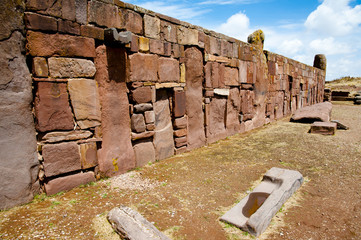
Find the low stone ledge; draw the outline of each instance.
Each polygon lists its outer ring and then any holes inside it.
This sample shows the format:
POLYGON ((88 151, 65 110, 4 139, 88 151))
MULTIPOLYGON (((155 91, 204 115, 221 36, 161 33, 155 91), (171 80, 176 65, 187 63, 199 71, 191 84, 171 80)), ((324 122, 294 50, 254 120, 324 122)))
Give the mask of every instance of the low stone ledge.
POLYGON ((334 135, 336 131, 337 127, 337 123, 335 122, 315 122, 311 125, 310 132, 310 133, 326 135, 334 135))

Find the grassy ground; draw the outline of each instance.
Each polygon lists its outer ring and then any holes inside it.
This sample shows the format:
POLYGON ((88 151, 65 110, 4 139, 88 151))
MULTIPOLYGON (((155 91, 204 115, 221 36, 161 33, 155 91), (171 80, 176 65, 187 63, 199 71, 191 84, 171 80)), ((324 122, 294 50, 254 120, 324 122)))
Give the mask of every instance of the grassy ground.
POLYGON ((339 120, 351 128, 346 131, 338 130, 335 136, 327 136, 308 134, 309 125, 292 123, 285 119, 249 133, 234 136, 205 147, 144 167, 126 175, 119 180, 109 179, 77 188, 68 192, 48 197, 42 195, 29 204, 0 212, 0 239, 117 239, 117 235, 111 229, 105 218, 108 211, 121 204, 128 206, 138 211, 147 219, 173 239, 253 239, 248 234, 227 224, 221 223, 218 219, 256 186, 265 172, 273 166, 299 170, 305 178, 305 182, 274 218, 270 226, 259 239, 361 239, 361 174, 361 106, 354 106, 347 103, 335 103, 332 118, 339 120))

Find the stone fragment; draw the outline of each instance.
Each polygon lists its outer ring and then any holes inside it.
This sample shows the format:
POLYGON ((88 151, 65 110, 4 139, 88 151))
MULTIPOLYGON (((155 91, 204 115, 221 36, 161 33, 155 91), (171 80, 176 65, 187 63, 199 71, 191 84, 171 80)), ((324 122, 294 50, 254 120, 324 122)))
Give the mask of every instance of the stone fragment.
POLYGON ((309 106, 307 106, 297 110, 296 111, 291 118, 291 121, 298 122, 312 123, 316 121, 329 122, 330 120, 332 108, 332 103, 328 102, 322 102, 324 103, 320 103, 309 106))
POLYGON ((95 57, 95 43, 94 39, 77 36, 64 35, 60 34, 46 34, 39 32, 27 31, 27 43, 26 47, 29 54, 33 56, 41 56, 48 57, 54 55, 64 56, 69 57, 95 57))
POLYGON ((45 143, 55 143, 65 141, 72 141, 77 140, 90 138, 93 135, 92 132, 83 130, 74 130, 76 131, 64 132, 53 132, 47 133, 42 137, 41 141, 45 143))
POLYGON ((164 55, 164 43, 160 40, 150 39, 149 42, 150 52, 156 54, 160 55, 164 55))
POLYGON ((228 96, 229 94, 229 89, 222 89, 224 88, 220 89, 216 88, 213 90, 214 94, 221 96, 228 96))
POLYGON ((33 74, 38 77, 48 77, 48 65, 46 59, 41 57, 35 57, 34 59, 33 57, 33 61, 32 70, 33 74))
POLYGON ((225 85, 230 86, 239 86, 239 79, 238 81, 239 76, 238 69, 236 68, 225 67, 224 77, 225 79, 225 85))
POLYGON ((135 160, 134 151, 131 142, 131 138, 129 108, 129 103, 127 94, 126 75, 127 56, 124 48, 114 48, 101 45, 96 49, 97 55, 95 62, 97 72, 95 76, 99 89, 100 102, 102 107, 101 113, 102 125, 102 147, 98 151, 99 171, 106 176, 114 176, 125 172, 135 167, 135 160))
POLYGON ((317 121, 312 124, 311 123, 310 133, 320 134, 325 135, 334 135, 336 132, 337 127, 337 123, 333 122, 319 122, 317 121))
POLYGON ((164 42, 164 56, 170 57, 172 53, 171 45, 173 44, 166 42, 164 42))
POLYGON ((157 69, 158 71, 158 58, 156 55, 137 53, 135 54, 134 54, 129 57, 130 63, 130 80, 131 82, 136 81, 149 81, 154 82, 158 80, 157 69))
POLYGON ((153 17, 148 15, 144 15, 144 34, 147 38, 148 37, 155 39, 160 39, 160 19, 156 17, 153 17))
POLYGON ((104 30, 104 38, 105 42, 110 43, 125 44, 123 45, 130 43, 132 40, 132 34, 130 31, 120 32, 115 28, 108 28, 104 30))
POLYGON ((183 91, 174 91, 174 107, 173 111, 174 117, 181 117, 185 115, 186 111, 186 93, 183 91))
POLYGON ((69 103, 68 99, 69 99, 65 83, 37 82, 37 89, 35 99, 35 115, 37 120, 36 125, 37 130, 41 132, 56 130, 72 130, 74 127, 73 117, 71 109, 69 103))
POLYGON ((85 184, 92 182, 96 180, 94 174, 95 173, 90 171, 85 173, 80 173, 63 177, 61 177, 51 180, 47 183, 45 185, 45 190, 47 194, 48 195, 52 195, 62 191, 67 191, 72 189, 80 185, 85 184))
POLYGON ((89 77, 93 77, 95 74, 96 70, 93 62, 89 60, 84 59, 66 58, 51 57, 48 61, 49 64, 49 68, 50 76, 56 78, 68 78, 89 77))
POLYGON ((132 98, 134 102, 138 103, 138 104, 151 102, 152 98, 152 90, 150 86, 146 86, 148 87, 140 87, 133 90, 132 91, 132 98))
POLYGON ((97 147, 96 142, 93 142, 89 143, 79 144, 80 150, 80 157, 81 165, 82 169, 88 169, 94 167, 98 165, 97 151, 97 147))
POLYGON ((137 133, 144 132, 146 129, 144 118, 143 114, 133 114, 131 118, 131 127, 132 131, 137 132, 137 133))
POLYGON ((81 25, 80 29, 81 35, 85 37, 94 38, 100 40, 104 40, 104 30, 102 28, 94 27, 96 26, 85 25, 81 25))
POLYGON ((83 129, 86 129, 92 127, 99 126, 101 122, 100 104, 99 97, 98 89, 94 80, 88 79, 68 79, 68 88, 72 106, 73 108, 78 125, 83 129))
POLYGON ((106 27, 110 27, 121 28, 122 26, 121 15, 118 10, 118 9, 115 5, 109 4, 104 3, 99 1, 91 0, 88 4, 88 19, 89 23, 94 23, 98 25, 99 26, 106 27))
POLYGON ((186 86, 183 84, 171 82, 166 82, 168 83, 156 83, 155 85, 156 89, 169 88, 167 89, 172 88, 182 87, 186 86))
POLYGON ((158 69, 159 81, 162 82, 179 82, 180 74, 179 70, 180 70, 179 66, 179 62, 175 59, 169 58, 160 57, 158 63, 158 69))
POLYGON ((24 19, 25 25, 27 29, 35 30, 52 31, 56 32, 58 29, 57 21, 55 18, 47 16, 41 15, 35 13, 27 12, 26 14, 25 12, 24 19))
POLYGON ((54 176, 82 169, 81 168, 80 155, 79 150, 79 146, 74 142, 66 142, 62 143, 47 145, 42 146, 42 154, 44 161, 43 163, 44 167, 45 175, 48 177, 54 176))
POLYGON ((76 35, 80 35, 80 24, 78 23, 67 20, 59 20, 58 23, 58 31, 64 33, 72 34, 76 35))
POLYGON ((154 136, 154 131, 150 130, 148 131, 143 132, 139 133, 136 133, 132 132, 131 135, 132 141, 134 141, 142 139, 150 138, 154 136))
POLYGON ((179 44, 186 45, 198 45, 198 32, 196 29, 192 29, 182 26, 178 26, 177 31, 177 41, 179 44))
POLYGON ((134 148, 135 155, 136 161, 136 165, 137 167, 141 167, 144 166, 150 162, 155 162, 155 152, 154 147, 152 142, 140 142, 142 143, 135 144, 133 148, 134 148))
POLYGON ((173 135, 178 138, 183 137, 187 135, 187 129, 185 128, 183 129, 179 129, 174 131, 173 135))
POLYGON ((134 105, 134 111, 138 113, 143 113, 141 112, 149 111, 153 109, 153 105, 150 103, 142 103, 144 104, 140 104, 134 105))
POLYGON ((185 136, 183 137, 181 137, 175 138, 175 145, 178 149, 179 148, 183 146, 186 146, 187 144, 187 137, 185 136))
POLYGON ((184 116, 180 118, 176 118, 174 121, 174 127, 178 129, 187 128, 188 119, 187 116, 184 116))
POLYGON ((146 124, 154 123, 155 121, 155 116, 154 111, 145 111, 144 116, 145 114, 145 120, 146 124))
POLYGON ((197 148, 205 145, 205 137, 203 121, 204 118, 202 106, 203 100, 202 86, 203 78, 203 59, 202 54, 199 50, 194 47, 188 48, 185 52, 186 79, 187 86, 186 95, 186 113, 188 117, 188 145, 189 149, 197 148))

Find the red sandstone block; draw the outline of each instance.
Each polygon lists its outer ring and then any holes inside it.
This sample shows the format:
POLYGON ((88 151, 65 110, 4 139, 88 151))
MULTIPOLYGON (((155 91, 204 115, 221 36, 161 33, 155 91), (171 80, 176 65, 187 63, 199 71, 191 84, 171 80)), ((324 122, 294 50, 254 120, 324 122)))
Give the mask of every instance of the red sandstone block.
POLYGON ((59 23, 58 29, 59 27, 59 32, 72 34, 76 35, 80 35, 80 24, 67 20, 59 20, 58 25, 59 23))
POLYGON ((150 39, 150 52, 153 53, 161 55, 164 55, 164 43, 160 40, 150 39))
POLYGON ((183 137, 187 135, 187 129, 186 128, 184 129, 175 130, 174 132, 174 136, 178 138, 181 137, 183 137))
POLYGON ((187 146, 183 146, 185 147, 177 148, 175 150, 175 155, 178 155, 184 153, 188 150, 187 146))
POLYGON ((212 86, 212 80, 211 76, 212 77, 211 73, 212 69, 212 62, 207 62, 205 66, 204 65, 205 81, 205 87, 207 88, 211 88, 212 86))
POLYGON ((276 75, 276 66, 275 62, 271 61, 269 61, 268 64, 268 71, 270 75, 276 75))
POLYGON ((45 190, 47 194, 48 195, 52 195, 62 191, 65 191, 70 190, 80 185, 89 183, 93 181, 95 181, 94 172, 88 172, 84 173, 80 173, 68 176, 57 178, 52 180, 45 184, 45 190))
POLYGON ((164 56, 169 56, 167 57, 171 56, 172 52, 171 49, 171 45, 173 44, 166 42, 164 42, 164 56))
POLYGON ((174 126, 176 129, 180 129, 187 128, 188 120, 187 116, 184 116, 180 118, 176 118, 174 121, 174 126))
POLYGON ((151 102, 152 98, 152 90, 150 86, 146 86, 148 87, 141 87, 137 88, 134 90, 132 90, 132 97, 133 101, 139 104, 142 103, 146 103, 151 102))
POLYGON ((181 55, 180 50, 180 46, 177 44, 172 44, 172 48, 171 52, 172 50, 171 56, 174 58, 179 58, 181 55))
POLYGON ((133 52, 138 52, 139 50, 139 37, 136 35, 132 34, 132 40, 130 44, 130 51, 133 52))
POLYGON ((57 21, 55 18, 34 13, 28 12, 26 14, 25 12, 24 19, 25 25, 27 29, 36 30, 53 31, 57 31, 57 21))
POLYGON ((313 133, 325 135, 334 135, 336 131, 337 127, 337 123, 333 122, 315 122, 311 125, 310 132, 311 133, 313 133))
POLYGON ((88 19, 89 23, 94 23, 98 25, 98 26, 109 27, 122 28, 122 26, 121 13, 120 15, 118 9, 115 5, 109 4, 94 0, 91 0, 88 4, 88 19))
POLYGON ((140 133, 145 131, 146 129, 145 120, 143 114, 133 114, 131 118, 131 128, 133 132, 140 133))
POLYGON ((157 55, 147 54, 138 53, 134 54, 129 57, 130 69, 130 76, 129 80, 133 82, 138 81, 150 81, 154 82, 158 80, 157 69, 158 71, 158 57, 157 55))
POLYGON ((32 72, 34 76, 39 77, 48 77, 48 65, 46 59, 41 57, 35 57, 33 60, 32 68, 32 72))
POLYGON ((180 71, 179 64, 178 60, 170 58, 166 58, 162 57, 160 59, 159 57, 158 68, 159 82, 179 82, 180 75, 180 71))
POLYGON ((239 77, 238 69, 236 68, 225 67, 224 77, 225 81, 225 85, 230 86, 239 86, 240 84, 238 79, 239 77))
POLYGON ((178 148, 182 147, 187 145, 187 137, 186 136, 182 137, 173 139, 175 140, 175 146, 178 148))
POLYGON ((93 38, 101 40, 104 40, 104 30, 101 28, 96 27, 88 25, 81 25, 80 31, 82 36, 86 37, 93 38))
POLYGON ((73 21, 75 21, 76 15, 76 5, 75 0, 62 0, 61 2, 62 18, 65 19, 73 21))
POLYGON ((27 36, 27 43, 26 47, 29 54, 33 56, 44 56, 46 57, 54 55, 73 57, 79 56, 80 57, 95 57, 95 43, 94 39, 77 36, 66 35, 58 34, 44 34, 44 33, 28 31, 27 36))
POLYGON ((173 108, 174 117, 181 117, 185 115, 186 111, 186 96, 184 91, 175 91, 174 94, 174 110, 173 108))
POLYGON ((44 160, 43 164, 44 166, 45 176, 49 177, 58 175, 82 169, 81 168, 81 165, 79 147, 75 142, 64 142, 66 143, 51 144, 43 146, 42 151, 42 155, 44 160))
POLYGON ((161 21, 160 26, 160 33, 161 39, 167 41, 167 42, 176 43, 177 41, 177 30, 176 26, 170 23, 165 21, 161 21))
POLYGON ((119 9, 120 13, 122 16, 122 22, 121 26, 126 28, 126 30, 131 31, 132 33, 141 34, 142 36, 143 32, 143 20, 142 16, 138 13, 131 10, 125 9, 119 9))
POLYGON ((91 142, 91 143, 80 144, 80 157, 81 165, 82 169, 86 169, 94 167, 98 165, 97 151, 97 147, 95 142, 91 142))
POLYGON ((63 8, 61 6, 62 2, 60 1, 55 1, 57 2, 49 1, 29 0, 26 1, 26 9, 29 10, 34 10, 38 12, 53 16, 57 17, 61 17, 62 13, 61 9, 63 8))
POLYGON ((214 38, 215 37, 210 37, 210 54, 221 56, 221 43, 220 39, 214 38))
POLYGON ((38 131, 43 132, 55 130, 72 130, 74 127, 73 117, 71 109, 69 103, 69 98, 66 87, 66 83, 39 82, 37 82, 37 87, 35 101, 35 105, 36 127, 38 131))

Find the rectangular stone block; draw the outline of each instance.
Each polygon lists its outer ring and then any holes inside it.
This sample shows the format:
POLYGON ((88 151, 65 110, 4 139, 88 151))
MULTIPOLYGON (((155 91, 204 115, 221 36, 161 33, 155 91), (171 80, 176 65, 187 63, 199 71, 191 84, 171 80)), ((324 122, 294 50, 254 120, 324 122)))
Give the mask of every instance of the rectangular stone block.
POLYGON ((139 87, 131 91, 132 100, 138 104, 144 103, 148 103, 152 101, 152 90, 150 86, 145 86, 147 87, 139 87))
POLYGON ((161 39, 172 43, 176 43, 177 41, 177 27, 174 25, 170 23, 165 21, 161 21, 160 26, 160 33, 161 39))
POLYGON ((142 16, 138 13, 134 11, 127 9, 122 9, 118 10, 122 13, 119 14, 122 15, 122 26, 125 26, 126 30, 130 31, 133 33, 142 35, 143 33, 143 20, 142 16))
POLYGON ((154 111, 147 111, 143 114, 145 115, 145 120, 146 124, 150 124, 155 122, 155 116, 154 111))
POLYGON ((83 24, 87 24, 87 0, 75 0, 75 12, 76 22, 83 24))
POLYGON ((75 0, 62 0, 61 5, 62 18, 68 20, 75 21, 76 15, 75 0))
POLYGON ((150 161, 151 163, 155 162, 155 150, 152 142, 143 142, 141 143, 135 144, 133 148, 134 148, 135 155, 136 161, 136 165, 137 167, 141 167, 147 165, 150 161))
POLYGON ((39 57, 35 57, 34 59, 33 57, 32 71, 33 75, 37 77, 48 77, 48 65, 46 59, 46 58, 39 57))
POLYGON ((326 135, 333 135, 336 133, 337 127, 337 123, 335 122, 315 122, 311 125, 310 132, 311 133, 326 135))
POLYGON ((144 15, 144 35, 147 37, 155 39, 160 39, 160 30, 161 26, 160 23, 160 19, 156 17, 153 17, 149 15, 144 15))
POLYGON ((27 34, 27 43, 26 47, 29 54, 33 56, 41 56, 48 57, 54 55, 70 57, 88 57, 92 58, 95 57, 95 43, 94 39, 77 36, 64 35, 60 34, 44 34, 44 33, 28 31, 27 34))
POLYGON ((129 57, 130 67, 130 80, 131 82, 136 81, 149 81, 154 82, 158 80, 157 69, 158 71, 158 59, 157 55, 145 54, 139 53, 135 53, 137 54, 134 54, 129 57))
POLYGON ((180 129, 187 128, 188 120, 187 116, 182 116, 184 117, 176 118, 174 121, 174 126, 176 129, 180 129))
POLYGON ((139 37, 139 51, 144 52, 148 52, 150 49, 150 43, 149 38, 141 37, 139 37))
POLYGON ((183 137, 175 138, 175 146, 178 148, 182 147, 187 145, 187 137, 185 136, 183 137))
POLYGON ((96 142, 90 142, 92 143, 88 143, 80 144, 80 157, 81 165, 82 169, 88 169, 94 167, 98 165, 97 148, 96 142))
POLYGON ((177 41, 179 44, 186 45, 198 45, 198 32, 196 29, 192 29, 182 26, 178 26, 177 31, 177 41))
POLYGON ((247 62, 239 60, 239 79, 240 83, 247 83, 247 62))
POLYGON ((218 39, 214 37, 210 37, 210 51, 209 53, 214 55, 221 56, 221 43, 220 39, 218 39))
POLYGON ((50 76, 56 78, 72 78, 87 77, 91 78, 95 75, 96 69, 94 64, 91 60, 71 58, 66 58, 52 57, 48 59, 48 60, 50 76))
POLYGON ((90 0, 88 4, 88 19, 89 23, 94 23, 99 26, 106 27, 111 28, 109 27, 121 28, 122 26, 121 15, 118 10, 118 8, 114 5, 94 0, 90 0))
POLYGON ((67 191, 72 189, 80 185, 85 184, 92 182, 96 180, 94 174, 94 172, 87 172, 85 173, 80 173, 54 179, 45 184, 45 190, 47 194, 48 195, 52 195, 62 191, 67 191))
POLYGON ((145 131, 146 129, 145 120, 143 114, 133 114, 131 118, 131 128, 133 132, 140 133, 145 131))
POLYGON ((179 129, 174 131, 174 133, 173 133, 176 138, 178 138, 182 137, 187 136, 188 131, 187 130, 186 128, 182 129, 179 129))
POLYGON ((67 20, 59 20, 58 23, 58 31, 62 33, 74 34, 75 35, 80 35, 80 24, 78 23, 67 20))
POLYGON ((104 40, 104 30, 101 28, 96 27, 88 25, 81 25, 80 31, 82 36, 86 37, 93 38, 100 40, 104 40))
POLYGON ((79 146, 74 142, 67 142, 63 143, 47 145, 42 146, 42 155, 44 160, 43 164, 44 166, 45 176, 49 177, 58 175, 82 169, 81 168, 81 164, 80 159, 79 146))
POLYGON ((226 86, 239 86, 240 84, 238 79, 239 77, 238 69, 236 68, 225 67, 224 78, 225 79, 224 81, 226 86))
POLYGON ((164 43, 160 40, 151 39, 149 40, 150 52, 152 53, 160 55, 164 55, 164 43))
POLYGON ((24 20, 26 28, 27 29, 35 30, 52 31, 56 32, 58 27, 57 22, 57 21, 55 18, 38 14, 29 12, 26 12, 24 16, 24 20))
POLYGON ((181 117, 185 115, 186 111, 186 95, 184 91, 174 91, 174 107, 173 111, 174 117, 181 117))
POLYGON ((180 76, 180 71, 179 64, 178 60, 170 58, 166 58, 162 57, 158 59, 158 68, 159 82, 179 82, 180 76))

